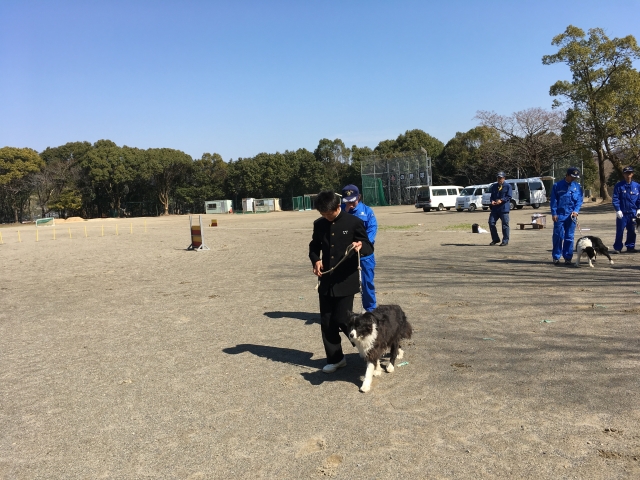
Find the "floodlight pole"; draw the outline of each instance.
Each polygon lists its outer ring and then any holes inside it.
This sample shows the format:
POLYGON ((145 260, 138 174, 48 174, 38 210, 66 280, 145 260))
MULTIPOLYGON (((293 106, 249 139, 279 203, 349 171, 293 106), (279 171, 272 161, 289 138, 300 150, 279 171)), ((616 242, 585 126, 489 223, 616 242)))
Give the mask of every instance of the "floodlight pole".
POLYGON ((389 160, 387 160, 387 191, 389 194, 389 205, 391 205, 391 176, 389 172, 389 160))

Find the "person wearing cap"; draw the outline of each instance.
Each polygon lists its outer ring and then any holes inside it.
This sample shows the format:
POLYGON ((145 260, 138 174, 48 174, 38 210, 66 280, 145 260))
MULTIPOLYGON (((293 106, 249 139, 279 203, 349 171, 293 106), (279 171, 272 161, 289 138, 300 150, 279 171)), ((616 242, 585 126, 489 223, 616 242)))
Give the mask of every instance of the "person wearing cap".
POLYGON ((328 363, 321 371, 329 374, 346 365, 346 359, 342 351, 340 331, 345 329, 345 325, 348 319, 348 312, 353 310, 354 295, 359 291, 358 268, 357 254, 351 251, 347 255, 347 247, 352 246, 364 256, 373 254, 373 247, 369 241, 363 222, 355 216, 350 215, 341 209, 339 197, 332 191, 321 191, 316 198, 315 206, 322 217, 314 221, 312 239, 309 245, 309 255, 313 268, 313 273, 320 278, 318 288, 322 338, 328 363))
POLYGON ((583 201, 583 196, 582 189, 579 183, 573 180, 579 179, 580 175, 579 170, 575 167, 569 167, 564 178, 553 185, 550 198, 550 207, 552 218, 554 223, 552 241, 553 241, 552 256, 554 265, 559 265, 561 255, 564 259, 566 265, 570 265, 573 254, 573 245, 574 233, 577 223, 578 214, 583 201))
POLYGON ((491 210, 489 218, 489 226, 492 238, 490 245, 497 245, 504 246, 508 245, 510 232, 509 225, 509 219, 510 203, 512 196, 512 186, 505 182, 505 173, 502 171, 497 173, 497 182, 491 185, 490 189, 491 197, 490 195, 491 210), (502 243, 500 240, 497 230, 496 223, 499 218, 502 224, 502 243))
POLYGON ((632 166, 628 166, 623 169, 624 179, 616 184, 614 188, 612 202, 614 208, 616 212, 616 234, 615 241, 613 246, 615 253, 621 253, 623 242, 622 242, 625 228, 627 231, 626 241, 624 245, 630 253, 635 252, 636 230, 636 224, 635 226, 637 212, 640 207, 640 184, 632 180, 634 174, 634 170, 632 166))
MULTIPOLYGON (((350 214, 355 216, 363 221, 366 229, 367 235, 371 244, 374 245, 377 232, 377 220, 372 209, 361 202, 361 196, 357 186, 351 184, 345 186, 342 190, 342 195, 343 209, 350 214)), ((363 308, 367 311, 371 311, 377 307, 376 297, 374 283, 374 271, 376 264, 374 254, 365 257, 361 257, 362 281, 362 300, 363 308)))

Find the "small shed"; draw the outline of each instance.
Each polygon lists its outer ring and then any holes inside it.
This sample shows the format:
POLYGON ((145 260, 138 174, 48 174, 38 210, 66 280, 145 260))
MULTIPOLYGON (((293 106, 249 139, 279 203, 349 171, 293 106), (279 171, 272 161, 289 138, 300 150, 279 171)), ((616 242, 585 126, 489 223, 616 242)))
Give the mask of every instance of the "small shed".
POLYGON ((280 205, 280 200, 277 198, 266 198, 262 199, 255 199, 255 212, 268 212, 279 211, 281 210, 280 205))
POLYGON ((232 213, 233 211, 232 200, 213 200, 209 201, 205 201, 205 214, 213 214, 232 213))
POLYGON ((242 201, 242 207, 243 213, 254 213, 255 211, 255 199, 253 198, 243 198, 242 201))

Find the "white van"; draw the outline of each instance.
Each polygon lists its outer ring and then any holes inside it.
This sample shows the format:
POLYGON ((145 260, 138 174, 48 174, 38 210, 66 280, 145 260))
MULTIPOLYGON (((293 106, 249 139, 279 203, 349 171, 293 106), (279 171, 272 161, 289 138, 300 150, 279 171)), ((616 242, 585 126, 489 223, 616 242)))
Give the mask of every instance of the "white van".
POLYGON ((466 209, 470 212, 474 211, 479 207, 483 208, 483 210, 487 210, 488 207, 482 207, 482 195, 489 191, 490 184, 485 184, 483 185, 473 185, 465 187, 457 198, 455 207, 457 211, 462 211, 466 209))
MULTIPOLYGON (((522 179, 508 179, 504 181, 512 185, 512 192, 511 209, 520 209, 526 206, 531 206, 535 209, 539 208, 541 204, 547 202, 546 191, 543 181, 547 177, 534 177, 522 179)), ((483 194, 482 201, 483 207, 490 207, 490 191, 488 188, 487 193, 483 194)))
POLYGON ((450 185, 446 186, 425 186, 418 188, 415 207, 424 209, 423 211, 428 212, 432 209, 440 211, 445 209, 450 211, 450 208, 455 207, 457 197, 463 189, 461 186, 450 185))

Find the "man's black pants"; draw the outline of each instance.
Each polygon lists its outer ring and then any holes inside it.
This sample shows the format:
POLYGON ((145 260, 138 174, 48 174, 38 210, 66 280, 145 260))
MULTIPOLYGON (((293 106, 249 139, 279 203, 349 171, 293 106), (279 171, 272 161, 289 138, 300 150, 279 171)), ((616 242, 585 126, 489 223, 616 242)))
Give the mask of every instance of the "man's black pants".
POLYGON ((327 295, 319 295, 320 305, 321 325, 322 337, 328 364, 334 364, 340 362, 344 356, 341 346, 341 340, 340 333, 341 329, 345 328, 348 317, 348 312, 352 311, 353 307, 354 295, 342 297, 335 297, 327 295))

